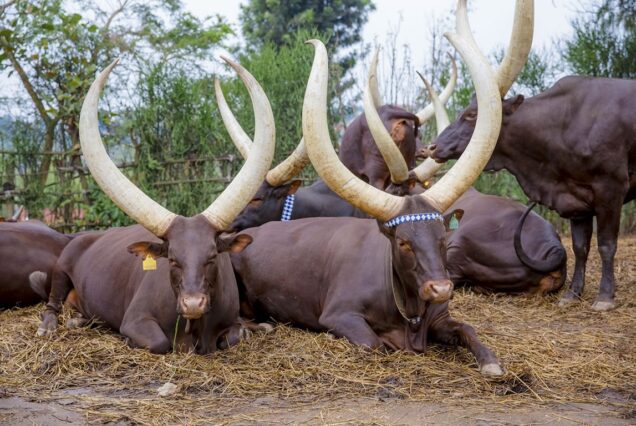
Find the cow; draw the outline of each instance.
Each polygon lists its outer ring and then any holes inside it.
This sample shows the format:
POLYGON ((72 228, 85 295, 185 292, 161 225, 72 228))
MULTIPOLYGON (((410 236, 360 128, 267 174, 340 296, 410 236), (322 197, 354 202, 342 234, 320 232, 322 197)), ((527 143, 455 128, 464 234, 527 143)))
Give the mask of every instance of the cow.
MULTIPOLYGON (((562 217, 570 219, 575 265, 571 285, 559 302, 559 306, 568 306, 582 296, 585 280, 585 270, 595 215, 597 222, 598 249, 602 262, 602 271, 599 292, 591 308, 603 312, 615 308, 614 256, 616 251, 622 205, 636 198, 636 129, 633 116, 636 109, 636 81, 616 79, 570 76, 559 80, 554 86, 539 95, 526 99, 521 94, 503 101, 504 116, 497 144, 485 170, 507 170, 515 176, 521 187, 529 198, 554 210, 562 217)), ((442 162, 456 158, 464 151, 478 117, 476 103, 474 98, 471 103, 460 115, 433 143, 430 150, 435 161, 442 162)))
POLYGON ((450 212, 458 210, 462 211, 461 220, 456 228, 449 233, 446 246, 447 266, 451 279, 455 285, 466 285, 489 292, 526 293, 541 295, 559 290, 564 284, 566 277, 566 252, 558 235, 551 224, 539 215, 531 212, 516 201, 493 195, 483 194, 474 189, 469 189, 447 210, 450 212))
MULTIPOLYGON (((378 51, 376 50, 371 63, 369 81, 373 88, 369 98, 365 96, 365 112, 354 119, 347 127, 340 144, 339 157, 342 163, 358 177, 379 189, 385 189, 391 182, 396 183, 395 178, 387 163, 392 163, 376 145, 377 139, 370 128, 374 125, 386 129, 389 134, 388 138, 395 147, 407 170, 415 168, 417 157, 423 145, 418 136, 419 126, 424 124, 432 115, 432 104, 426 107, 416 114, 411 113, 396 105, 381 105, 381 98, 377 89, 377 73, 378 51), (367 113, 371 99, 378 112, 371 127, 368 121, 367 113)), ((452 71, 448 84, 440 96, 444 104, 449 99, 454 89, 457 77, 457 71, 455 62, 451 56, 452 71)))
POLYGON ((272 111, 266 96, 254 78, 238 64, 224 58, 237 72, 247 87, 253 102, 256 123, 254 153, 231 183, 203 213, 190 217, 178 216, 159 205, 142 192, 118 170, 106 152, 99 133, 97 113, 99 94, 117 60, 97 77, 84 101, 80 116, 80 141, 85 159, 93 177, 114 202, 139 223, 130 227, 116 228, 77 238, 65 248, 54 269, 51 293, 37 334, 46 335, 57 327, 57 315, 66 297, 82 316, 74 323, 82 323, 92 318, 99 318, 128 338, 129 345, 145 348, 154 353, 165 353, 173 347, 178 350, 193 350, 199 353, 207 353, 237 342, 241 332, 237 289, 228 253, 242 251, 251 241, 250 237, 223 233, 243 207, 250 201, 268 170, 273 157, 275 134, 272 111), (175 340, 174 329, 183 337, 175 340), (133 254, 144 258, 143 264, 133 254))
MULTIPOLYGON (((331 332, 354 343, 374 348, 425 350, 427 339, 468 347, 476 357, 482 374, 496 376, 504 374, 497 357, 479 341, 472 327, 450 318, 447 302, 452 292, 453 285, 445 268, 445 228, 441 213, 453 203, 475 180, 494 146, 498 132, 501 105, 494 74, 483 56, 471 46, 466 19, 458 19, 458 32, 464 36, 448 35, 451 41, 466 60, 479 92, 479 103, 488 117, 481 117, 470 155, 459 161, 447 176, 423 194, 400 197, 385 193, 358 178, 341 163, 331 145, 327 120, 327 86, 328 64, 326 49, 319 40, 309 40, 316 50, 303 105, 303 132, 309 157, 321 178, 339 196, 370 215, 374 219, 340 218, 312 218, 286 222, 270 222, 260 227, 246 230, 239 235, 250 235, 253 242, 242 254, 231 255, 250 309, 256 314, 273 315, 278 319, 309 328, 331 332)), ((466 8, 457 9, 466 18, 466 8)))
POLYGON ((16 306, 29 306, 47 300, 51 284, 51 274, 56 261, 63 249, 71 241, 72 236, 59 233, 36 220, 13 223, 12 222, 0 223, 0 256, 3 266, 0 276, 0 308, 10 308, 16 306))

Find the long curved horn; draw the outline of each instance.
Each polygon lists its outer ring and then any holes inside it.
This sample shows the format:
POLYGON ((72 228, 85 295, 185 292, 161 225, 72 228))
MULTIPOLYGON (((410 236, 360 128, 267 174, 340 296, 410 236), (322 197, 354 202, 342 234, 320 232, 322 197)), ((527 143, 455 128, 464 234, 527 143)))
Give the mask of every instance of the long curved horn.
POLYGON ((303 105, 302 124, 309 156, 318 173, 331 189, 345 200, 369 214, 381 220, 389 220, 398 214, 404 202, 402 198, 388 194, 366 183, 355 176, 341 163, 336 154, 331 143, 327 120, 327 98, 328 60, 326 48, 321 41, 313 39, 306 42, 313 45, 315 49, 315 55, 305 94, 303 105))
POLYGON ((163 236, 174 219, 176 215, 155 202, 130 181, 114 164, 105 150, 98 128, 98 109, 99 95, 105 84, 110 73, 119 60, 117 59, 101 72, 91 86, 82 106, 79 125, 80 141, 83 155, 92 176, 109 198, 134 220, 159 237, 163 236))
POLYGON ((242 128, 231 111, 226 101, 221 88, 219 79, 215 78, 214 87, 215 85, 215 95, 222 120, 231 139, 245 161, 247 160, 252 141, 242 128))
MULTIPOLYGON (((451 123, 443 104, 429 82, 418 72, 418 74, 424 83, 429 93, 431 99, 431 103, 434 107, 436 120, 437 136, 451 123)), ((443 167, 443 163, 438 163, 431 158, 428 158, 412 170, 419 181, 423 183, 430 179, 443 167)))
POLYGON ((379 46, 375 51, 370 64, 368 79, 368 84, 367 86, 370 90, 374 105, 376 109, 380 107, 383 103, 382 98, 380 94, 379 89, 377 73, 377 68, 379 52, 379 46))
POLYGON ((261 184, 271 164, 273 158, 275 145, 275 127, 273 113, 267 97, 258 83, 250 73, 238 64, 226 58, 222 57, 235 70, 246 86, 253 104, 255 120, 255 134, 253 147, 244 165, 234 179, 209 207, 202 213, 217 230, 225 230, 234 219, 253 197, 261 184))
MULTIPOLYGON (((443 105, 446 105, 455 88, 457 79, 457 67, 456 62, 452 55, 448 54, 450 58, 451 64, 451 72, 449 80, 447 84, 441 93, 439 97, 443 105)), ((422 125, 431 118, 435 112, 434 105, 432 102, 416 114, 420 122, 420 125, 422 125)))
POLYGON ((473 134, 469 143, 464 152, 454 165, 437 183, 421 196, 438 209, 443 212, 472 185, 488 161, 494 149, 500 130, 502 115, 502 104, 494 74, 487 60, 477 47, 468 24, 466 8, 466 0, 459 0, 457 11, 457 34, 447 33, 445 35, 458 51, 468 66, 473 81, 475 85, 479 113, 473 134))
MULTIPOLYGON (((307 165, 310 161, 305 149, 304 139, 302 139, 290 155, 278 165, 267 173, 265 180, 272 186, 278 186, 288 181, 301 172, 307 165)), ((252 141, 242 128, 231 111, 226 101, 221 88, 219 80, 215 78, 215 94, 222 119, 232 140, 244 159, 247 159, 252 146, 252 141)))
POLYGON ((393 140, 386 128, 376 109, 379 105, 376 103, 380 98, 377 82, 377 73, 378 51, 377 49, 370 64, 369 74, 363 100, 365 117, 371 134, 391 174, 391 181, 395 184, 399 184, 407 180, 409 175, 409 170, 403 155, 393 140))
POLYGON ((533 39, 534 19, 534 0, 517 0, 515 7, 515 13, 512 32, 508 47, 505 56, 496 72, 496 77, 499 87, 500 97, 504 97, 523 68, 527 60, 531 47, 533 39))

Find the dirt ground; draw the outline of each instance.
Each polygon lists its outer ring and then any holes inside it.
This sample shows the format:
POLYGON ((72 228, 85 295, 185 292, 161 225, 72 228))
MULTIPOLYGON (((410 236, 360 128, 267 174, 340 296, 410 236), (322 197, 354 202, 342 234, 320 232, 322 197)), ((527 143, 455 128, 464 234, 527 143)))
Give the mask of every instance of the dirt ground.
MULTIPOLYGON (((480 295, 466 290, 458 291, 451 306, 452 315, 474 325, 482 339, 499 355, 508 375, 499 381, 484 380, 476 371, 474 360, 466 351, 433 346, 425 355, 391 354, 363 351, 339 339, 278 325, 272 334, 256 336, 234 348, 205 357, 189 354, 150 355, 146 351, 129 349, 121 337, 100 326, 77 330, 61 330, 51 338, 34 339, 41 306, 0 312, 0 424, 21 425, 115 424, 398 424, 402 425, 443 424, 587 424, 620 425, 636 424, 636 236, 621 237, 616 264, 618 309, 607 313, 596 313, 589 309, 597 290, 600 266, 595 248, 588 265, 588 283, 582 301, 563 311, 554 305, 558 295, 540 299, 495 295, 480 295), (177 385, 175 394, 161 398, 156 392, 166 381, 177 385)), ((569 251, 569 274, 574 265, 569 251)))

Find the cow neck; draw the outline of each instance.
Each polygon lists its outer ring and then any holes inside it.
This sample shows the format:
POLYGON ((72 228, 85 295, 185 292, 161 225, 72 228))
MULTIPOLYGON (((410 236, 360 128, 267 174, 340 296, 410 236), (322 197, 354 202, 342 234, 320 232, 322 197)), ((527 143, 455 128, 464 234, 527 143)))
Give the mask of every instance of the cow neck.
MULTIPOLYGON (((395 305, 400 314, 407 322, 411 328, 415 328, 421 325, 425 309, 423 309, 421 314, 411 315, 408 314, 406 290, 399 280, 399 276, 393 268, 392 253, 391 243, 388 241, 387 248, 387 257, 389 260, 389 267, 386 268, 387 274, 386 278, 391 284, 391 289, 395 305)), ((419 301, 418 303, 417 302, 419 308, 419 301)))

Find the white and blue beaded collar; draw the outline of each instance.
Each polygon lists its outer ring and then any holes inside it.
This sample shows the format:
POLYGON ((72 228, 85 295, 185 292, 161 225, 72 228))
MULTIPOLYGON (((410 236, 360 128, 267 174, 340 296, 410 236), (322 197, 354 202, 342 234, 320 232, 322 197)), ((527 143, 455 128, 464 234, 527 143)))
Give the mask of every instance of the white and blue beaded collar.
POLYGON ((291 195, 287 195, 284 202, 283 209, 280 221, 290 221, 291 219, 292 214, 294 205, 295 198, 295 194, 289 194, 291 195))
POLYGON ((398 216, 384 223, 384 226, 391 228, 404 223, 409 222, 416 222, 438 220, 442 222, 444 221, 443 216, 439 213, 433 212, 431 213, 420 213, 404 215, 398 216))

